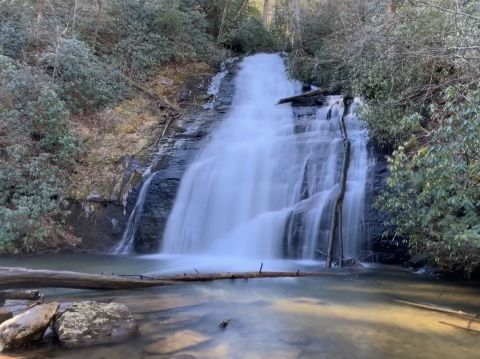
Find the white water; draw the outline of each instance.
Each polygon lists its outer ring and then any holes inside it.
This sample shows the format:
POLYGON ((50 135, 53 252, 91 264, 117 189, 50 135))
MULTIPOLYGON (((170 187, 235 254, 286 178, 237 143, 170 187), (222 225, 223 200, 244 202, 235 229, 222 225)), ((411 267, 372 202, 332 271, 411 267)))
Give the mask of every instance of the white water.
POLYGON ((135 204, 134 208, 131 213, 121 240, 113 249, 112 252, 115 254, 128 254, 133 252, 133 245, 135 234, 141 221, 141 217, 143 213, 145 198, 151 182, 155 174, 148 174, 147 178, 144 182, 141 188, 135 204))
MULTIPOLYGON (((259 258, 280 258, 284 257, 312 259, 318 256, 315 249, 325 250, 330 220, 332 203, 338 191, 343 145, 338 127, 339 118, 343 112, 339 98, 332 98, 327 106, 318 109, 317 114, 311 117, 295 118, 290 105, 275 105, 280 98, 291 96, 299 91, 299 84, 288 79, 282 59, 277 55, 258 54, 244 59, 235 81, 236 91, 231 111, 183 177, 163 238, 163 252, 174 254, 207 254, 212 256, 259 258), (327 121, 327 113, 333 105, 331 119, 327 121)), ((368 166, 365 130, 354 114, 350 114, 346 120, 352 144, 351 162, 343 213, 345 256, 358 257, 359 245, 364 239, 362 227, 368 166)))

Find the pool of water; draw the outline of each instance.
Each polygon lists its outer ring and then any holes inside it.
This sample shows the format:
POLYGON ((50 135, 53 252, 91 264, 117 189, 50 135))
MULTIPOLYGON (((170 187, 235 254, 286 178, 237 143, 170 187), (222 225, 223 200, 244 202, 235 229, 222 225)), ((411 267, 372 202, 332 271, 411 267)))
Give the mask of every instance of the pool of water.
MULTIPOLYGON (((478 358, 480 351, 480 335, 451 327, 439 322, 466 325, 466 321, 455 317, 415 308, 396 302, 396 298, 437 304, 475 313, 480 313, 480 289, 478 283, 440 280, 420 276, 396 267, 374 267, 363 273, 341 276, 302 278, 233 280, 204 283, 193 283, 131 291, 94 291, 51 289, 45 290, 48 300, 72 301, 77 300, 114 300, 128 305, 138 322, 141 334, 136 338, 119 344, 67 350, 48 345, 32 351, 17 354, 23 358, 146 358, 206 358, 316 358, 446 358, 465 359, 478 358), (182 348, 182 341, 191 334, 203 337, 201 344, 182 348), (172 337, 180 349, 173 351, 164 346, 172 337), (232 320, 224 330, 218 324, 227 319, 232 320)), ((54 256, 18 259, 0 259, 0 265, 110 273, 132 274, 143 273, 210 271, 217 270, 258 270, 259 263, 196 257, 175 257, 54 256)), ((322 262, 264 262, 264 270, 299 268, 313 270, 323 268, 322 262)))

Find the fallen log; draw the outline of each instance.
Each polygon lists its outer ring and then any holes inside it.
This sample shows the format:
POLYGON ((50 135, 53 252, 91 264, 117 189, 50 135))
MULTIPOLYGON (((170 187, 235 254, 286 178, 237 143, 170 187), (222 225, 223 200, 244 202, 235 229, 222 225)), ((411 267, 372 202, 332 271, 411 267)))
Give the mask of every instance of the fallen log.
POLYGON ((0 267, 0 289, 13 288, 40 288, 55 287, 98 290, 132 289, 154 287, 184 282, 203 282, 219 280, 249 279, 264 278, 299 277, 342 276, 360 272, 356 271, 333 272, 329 271, 321 272, 255 272, 233 273, 199 274, 194 274, 190 275, 153 277, 139 276, 135 278, 131 276, 119 275, 102 275, 74 272, 42 270, 32 270, 21 268, 12 268, 0 267))
POLYGON ((305 93, 281 99, 276 104, 281 104, 290 103, 295 106, 314 106, 323 105, 326 101, 326 96, 331 95, 330 89, 321 89, 317 90, 311 91, 305 93))
POLYGON ((461 311, 445 307, 435 306, 437 305, 419 303, 398 299, 394 299, 394 301, 400 303, 421 309, 433 311, 462 318, 463 319, 467 319, 471 321, 480 322, 480 316, 474 314, 461 311))
POLYGON ((321 272, 303 272, 299 271, 293 272, 252 272, 228 273, 205 274, 201 274, 178 276, 167 276, 162 278, 170 282, 203 282, 221 280, 244 279, 276 278, 301 277, 311 277, 334 276, 344 276, 349 275, 353 272, 341 271, 343 272, 333 272, 329 271, 321 272))
POLYGON ((151 287, 172 284, 164 280, 127 278, 118 276, 111 276, 99 275, 75 272, 42 270, 30 270, 22 268, 12 268, 0 267, 0 289, 25 288, 41 288, 54 287, 84 289, 103 290, 131 289, 151 287))

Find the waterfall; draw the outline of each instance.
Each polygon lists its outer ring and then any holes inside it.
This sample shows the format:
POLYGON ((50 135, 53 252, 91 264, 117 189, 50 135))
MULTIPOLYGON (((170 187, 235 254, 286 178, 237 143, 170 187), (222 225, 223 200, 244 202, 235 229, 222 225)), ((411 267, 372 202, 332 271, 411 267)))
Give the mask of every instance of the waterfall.
POLYGON ((141 222, 141 217, 143 213, 145 198, 151 182, 155 175, 155 173, 149 175, 143 183, 136 201, 134 208, 131 213, 129 217, 128 221, 120 242, 113 248, 112 252, 115 254, 128 254, 133 252, 133 246, 135 235, 139 226, 141 222))
MULTIPOLYGON (((343 105, 339 97, 330 97, 325 106, 317 109, 309 108, 310 112, 295 111, 288 105, 275 105, 280 98, 291 96, 300 91, 300 84, 288 78, 282 58, 274 54, 259 54, 245 58, 235 79, 235 95, 231 109, 198 156, 183 176, 163 238, 163 252, 174 254, 201 254, 258 258, 317 258, 319 250, 326 251, 333 202, 338 191, 343 147, 338 121, 343 113, 343 105)), ((343 209, 344 255, 358 258, 360 247, 364 240, 363 227, 365 194, 368 166, 366 143, 367 137, 365 126, 356 116, 351 108, 345 121, 352 144, 351 162, 347 180, 347 189, 343 209)))

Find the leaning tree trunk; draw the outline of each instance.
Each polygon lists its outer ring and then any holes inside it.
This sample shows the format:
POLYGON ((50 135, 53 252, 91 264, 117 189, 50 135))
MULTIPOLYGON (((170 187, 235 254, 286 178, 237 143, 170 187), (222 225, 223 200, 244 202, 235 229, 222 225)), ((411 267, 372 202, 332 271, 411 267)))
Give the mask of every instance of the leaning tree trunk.
POLYGON ((338 194, 336 198, 333 210, 329 236, 326 265, 329 269, 331 267, 333 259, 333 254, 337 239, 338 239, 339 255, 339 263, 342 267, 343 257, 342 219, 343 209, 343 202, 346 190, 346 186, 350 157, 350 150, 351 144, 349 140, 345 123, 345 120, 350 102, 349 97, 344 97, 343 101, 344 105, 344 110, 340 121, 340 125, 344 146, 344 150, 343 161, 338 194))

